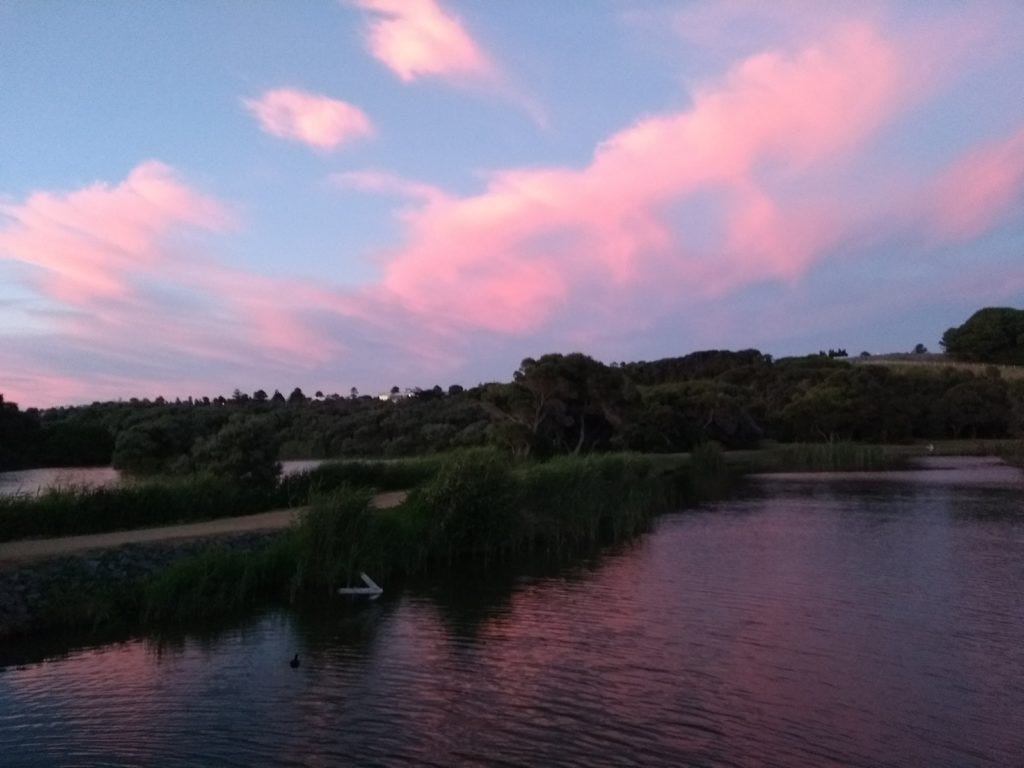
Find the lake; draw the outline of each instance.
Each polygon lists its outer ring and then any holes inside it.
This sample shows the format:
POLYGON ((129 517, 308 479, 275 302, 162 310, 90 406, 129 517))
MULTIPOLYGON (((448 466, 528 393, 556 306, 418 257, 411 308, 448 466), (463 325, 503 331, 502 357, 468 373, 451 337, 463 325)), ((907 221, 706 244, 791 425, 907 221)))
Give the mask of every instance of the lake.
POLYGON ((1021 472, 988 460, 930 460, 919 470, 857 475, 784 475, 751 479, 738 498, 658 518, 649 535, 560 567, 523 565, 487 576, 410 584, 361 609, 345 605, 314 613, 268 612, 239 625, 162 640, 144 638, 50 654, 23 652, 0 670, 0 753, 6 766, 378 765, 587 766, 1021 766, 1024 749, 1024 487, 1021 472), (297 651, 302 666, 292 670, 287 662, 297 651))

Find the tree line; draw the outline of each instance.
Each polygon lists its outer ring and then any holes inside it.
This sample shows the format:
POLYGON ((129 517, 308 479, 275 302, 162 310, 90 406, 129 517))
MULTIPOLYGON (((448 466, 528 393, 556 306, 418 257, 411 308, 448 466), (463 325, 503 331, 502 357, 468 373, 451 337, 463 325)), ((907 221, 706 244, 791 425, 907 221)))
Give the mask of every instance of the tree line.
MULTIPOLYGON (((554 353, 524 360, 508 382, 413 390, 410 397, 382 400, 357 394, 307 397, 298 387, 290 395, 234 392, 232 397, 138 400, 24 411, 0 397, 0 468, 110 464, 132 472, 184 474, 206 468, 262 483, 241 456, 260 452, 268 462, 282 458, 400 457, 497 444, 515 455, 540 457, 614 450, 681 452, 711 440, 729 448, 750 448, 767 439, 783 442, 851 441, 889 443, 950 438, 1024 437, 1024 379, 1006 379, 994 365, 979 372, 937 364, 907 370, 866 364, 839 356, 815 355, 777 359, 753 349, 737 351, 708 350, 659 360, 605 364, 581 353, 554 353)), ((990 362, 1024 360, 1024 311, 994 308, 978 311, 963 326, 946 331, 942 343, 949 358, 990 362)))

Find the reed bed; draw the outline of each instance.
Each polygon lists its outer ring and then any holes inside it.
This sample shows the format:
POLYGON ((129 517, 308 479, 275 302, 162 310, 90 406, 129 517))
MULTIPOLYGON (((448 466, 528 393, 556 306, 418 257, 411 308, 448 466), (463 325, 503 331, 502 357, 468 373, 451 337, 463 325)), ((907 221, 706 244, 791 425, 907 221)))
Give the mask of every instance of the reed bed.
POLYGON ((349 485, 316 494, 296 527, 260 553, 244 555, 219 548, 182 560, 149 582, 143 595, 143 615, 150 621, 171 622, 241 611, 261 600, 329 599, 340 585, 356 582, 361 570, 382 579, 448 569, 487 568, 488 564, 530 554, 564 556, 645 531, 653 514, 682 506, 696 498, 690 470, 677 466, 670 470, 646 457, 628 454, 561 458, 542 463, 511 464, 504 455, 480 449, 450 456, 433 477, 418 486, 401 506, 384 511, 371 508, 372 490, 349 485))
POLYGON ((152 481, 105 488, 67 487, 50 489, 37 494, 24 494, 0 497, 0 542, 33 537, 50 537, 86 534, 195 521, 258 512, 271 508, 274 499, 267 494, 228 481, 210 477, 152 481))
POLYGON ((797 443, 781 445, 765 451, 754 459, 756 468, 761 471, 806 472, 851 471, 866 471, 892 469, 904 465, 906 458, 881 446, 842 442, 823 443, 797 443))
POLYGON ((0 496, 0 541, 97 533, 190 522, 256 513, 276 508, 304 506, 313 498, 343 487, 358 486, 384 491, 409 489, 437 474, 445 459, 440 456, 392 461, 329 462, 312 470, 283 478, 274 488, 266 489, 242 485, 229 479, 202 475, 153 479, 106 487, 66 486, 31 494, 0 496))
POLYGON ((315 495, 328 493, 344 487, 359 487, 372 488, 378 491, 404 490, 417 486, 437 474, 443 464, 452 457, 443 455, 393 460, 333 461, 323 463, 317 467, 282 478, 275 495, 280 506, 298 506, 306 504, 315 495))
MULTIPOLYGON (((632 454, 563 457, 544 462, 511 463, 506 456, 484 449, 446 456, 428 477, 426 463, 369 472, 359 478, 373 477, 374 488, 345 483, 332 468, 315 488, 298 524, 253 552, 217 545, 178 560, 157 574, 128 583, 102 584, 86 575, 55 586, 56 598, 41 620, 41 626, 92 628, 117 624, 164 626, 242 613, 266 602, 333 599, 336 587, 355 582, 360 570, 389 581, 400 576, 463 568, 479 569, 522 555, 564 557, 645 531, 653 514, 681 507, 697 499, 702 487, 694 472, 709 476, 726 471, 718 449, 708 449, 685 465, 632 454), (396 485, 407 487, 416 477, 419 482, 402 505, 385 511, 372 508, 373 491, 396 485)), ((213 511, 251 511, 254 500, 235 489, 206 481, 202 483, 148 484, 101 491, 46 493, 25 507, 47 512, 39 517, 49 535, 214 516, 213 511)), ((7 520, 20 523, 3 529, 9 538, 32 527, 17 516, 27 512, 9 502, 7 520)))
POLYGON ((143 623, 164 625, 185 623, 193 620, 228 616, 243 613, 268 600, 286 598, 298 556, 297 536, 291 531, 280 536, 273 542, 254 552, 244 552, 214 545, 200 553, 176 561, 155 576, 143 581, 139 590, 137 614, 143 623))

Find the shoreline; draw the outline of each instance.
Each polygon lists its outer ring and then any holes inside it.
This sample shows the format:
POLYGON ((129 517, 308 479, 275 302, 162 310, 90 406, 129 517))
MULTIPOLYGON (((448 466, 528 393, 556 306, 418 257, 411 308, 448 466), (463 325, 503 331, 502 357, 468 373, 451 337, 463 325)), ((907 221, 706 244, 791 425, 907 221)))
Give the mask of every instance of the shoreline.
MULTIPOLYGON (((183 524, 114 531, 105 533, 49 538, 23 539, 0 543, 0 570, 52 558, 82 554, 134 544, 162 543, 282 530, 291 526, 308 507, 304 506, 183 524)), ((373 504, 376 509, 387 509, 400 505, 408 495, 408 491, 391 491, 374 495, 373 504)))

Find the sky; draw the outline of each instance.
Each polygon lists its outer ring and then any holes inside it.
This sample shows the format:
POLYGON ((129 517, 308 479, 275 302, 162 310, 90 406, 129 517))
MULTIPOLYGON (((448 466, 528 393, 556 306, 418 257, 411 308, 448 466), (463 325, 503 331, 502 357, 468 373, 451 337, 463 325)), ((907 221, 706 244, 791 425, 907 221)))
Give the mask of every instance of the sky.
POLYGON ((343 393, 509 380, 523 358, 579 350, 607 363, 677 356, 701 349, 758 349, 779 357, 844 347, 851 355, 938 348, 942 333, 984 306, 1024 305, 1024 2, 901 1, 471 0, 185 0, 174 2, 1 0, 0 5, 0 394, 24 407, 161 396, 171 399, 267 390, 343 393))

